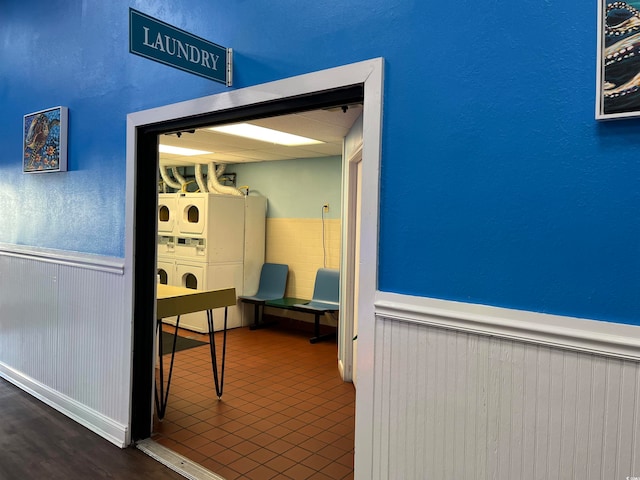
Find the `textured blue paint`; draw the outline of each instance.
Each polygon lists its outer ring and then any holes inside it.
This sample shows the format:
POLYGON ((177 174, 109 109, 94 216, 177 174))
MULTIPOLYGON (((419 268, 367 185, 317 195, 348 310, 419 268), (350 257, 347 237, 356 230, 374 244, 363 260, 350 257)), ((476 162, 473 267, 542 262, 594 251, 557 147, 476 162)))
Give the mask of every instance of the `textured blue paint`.
POLYGON ((0 3, 0 105, 0 189, 1 241, 123 256, 124 219, 125 117, 130 112, 224 91, 225 87, 127 53, 129 6, 197 35, 235 49, 234 87, 242 87, 380 56, 386 61, 381 188, 379 286, 382 290, 628 323, 640 324, 640 223, 637 212, 640 198, 640 121, 630 120, 599 124, 594 120, 596 45, 596 1, 582 5, 567 0, 528 2, 457 2, 454 15, 437 2, 370 0, 343 2, 321 0, 304 4, 292 0, 227 2, 206 0, 103 2, 25 0, 0 3), (69 173, 26 177, 20 173, 22 114, 62 104, 70 108, 69 173))

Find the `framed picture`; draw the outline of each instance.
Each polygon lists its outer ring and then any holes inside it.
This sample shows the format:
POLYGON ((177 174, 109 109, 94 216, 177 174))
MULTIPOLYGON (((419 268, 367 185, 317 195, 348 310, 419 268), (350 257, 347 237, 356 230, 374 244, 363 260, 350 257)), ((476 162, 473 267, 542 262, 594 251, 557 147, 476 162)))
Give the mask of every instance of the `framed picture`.
POLYGON ((626 1, 598 0, 598 33, 599 37, 598 46, 598 52, 596 106, 596 119, 601 120, 616 119, 640 116, 640 1, 626 1))
POLYGON ((58 172, 67 170, 67 147, 68 111, 67 107, 60 106, 24 115, 23 128, 23 173, 35 173, 58 172))

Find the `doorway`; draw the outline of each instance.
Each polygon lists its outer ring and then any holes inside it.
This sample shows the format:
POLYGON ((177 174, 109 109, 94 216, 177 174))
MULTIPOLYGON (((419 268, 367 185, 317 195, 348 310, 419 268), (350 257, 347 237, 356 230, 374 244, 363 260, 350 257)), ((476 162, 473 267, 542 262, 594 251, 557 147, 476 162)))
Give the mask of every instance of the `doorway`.
POLYGON ((359 325, 359 388, 356 403, 359 413, 356 425, 356 445, 360 436, 363 447, 356 457, 356 469, 359 461, 367 462, 369 453, 366 437, 371 415, 369 398, 372 390, 366 379, 371 372, 371 362, 373 350, 373 301, 376 287, 378 178, 380 158, 381 107, 382 102, 382 59, 367 61, 182 103, 128 115, 127 144, 127 260, 134 274, 132 279, 134 323, 133 334, 134 343, 131 431, 134 440, 147 438, 151 434, 155 314, 155 250, 147 246, 155 245, 156 197, 155 176, 148 176, 148 169, 157 169, 158 134, 213 124, 219 124, 343 104, 363 102, 363 147, 361 184, 363 193, 361 222, 359 276, 353 280, 358 283, 359 299, 357 306, 359 325))

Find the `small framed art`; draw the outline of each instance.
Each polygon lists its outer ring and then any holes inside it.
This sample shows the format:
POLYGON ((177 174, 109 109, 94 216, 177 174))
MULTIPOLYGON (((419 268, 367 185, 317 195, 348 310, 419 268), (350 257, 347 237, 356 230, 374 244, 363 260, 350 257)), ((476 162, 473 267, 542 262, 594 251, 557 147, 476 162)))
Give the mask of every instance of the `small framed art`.
POLYGON ((59 172, 67 170, 67 146, 68 124, 68 107, 59 106, 25 115, 23 123, 23 173, 36 173, 59 172))
POLYGON ((596 119, 601 120, 617 119, 640 116, 640 2, 632 0, 624 1, 598 0, 598 52, 596 106, 596 119))

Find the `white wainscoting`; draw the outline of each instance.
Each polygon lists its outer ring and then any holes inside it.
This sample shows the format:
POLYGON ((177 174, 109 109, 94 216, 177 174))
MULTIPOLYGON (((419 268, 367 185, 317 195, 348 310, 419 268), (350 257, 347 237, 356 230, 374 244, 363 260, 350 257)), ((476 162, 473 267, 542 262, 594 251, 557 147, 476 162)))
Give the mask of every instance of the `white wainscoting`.
POLYGON ((124 260, 74 253, 6 245, 0 245, 0 376, 13 383, 119 446, 127 446, 130 440, 129 417, 132 347, 131 294, 125 290, 124 260))
POLYGON ((628 476, 640 476, 640 349, 634 348, 640 336, 638 327, 580 320, 382 293, 376 303, 372 421, 372 473, 360 472, 356 478, 391 479, 483 480, 536 479, 624 480, 628 476), (588 332, 607 337, 595 346, 588 332), (537 323, 536 334, 531 333, 529 322, 537 323), (631 334, 625 342, 620 334, 631 334), (504 323, 505 331, 495 326, 504 323))

